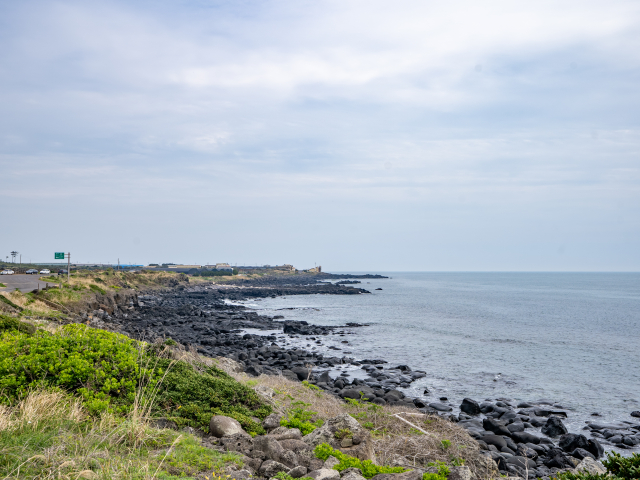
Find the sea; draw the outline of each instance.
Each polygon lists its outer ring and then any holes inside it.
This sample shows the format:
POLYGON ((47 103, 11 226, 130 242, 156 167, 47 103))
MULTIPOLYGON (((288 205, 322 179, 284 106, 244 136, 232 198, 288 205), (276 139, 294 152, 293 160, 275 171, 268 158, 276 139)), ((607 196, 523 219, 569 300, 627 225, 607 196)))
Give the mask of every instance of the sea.
MULTIPOLYGON (((322 337, 322 346, 305 339, 280 338, 283 343, 310 347, 360 359, 385 359, 393 366, 404 364, 428 374, 404 391, 434 403, 444 396, 455 407, 465 396, 478 400, 507 398, 517 401, 547 400, 565 408, 570 413, 566 423, 570 431, 577 432, 589 421, 635 420, 629 413, 640 408, 640 273, 455 273, 375 272, 390 277, 385 279, 364 279, 357 286, 372 292, 364 295, 308 295, 271 298, 242 303, 264 314, 284 316, 284 320, 304 320, 312 324, 337 326, 356 321, 368 326, 345 329, 345 335, 322 337)), ((344 369, 351 376, 365 376, 363 371, 351 366, 344 369)))

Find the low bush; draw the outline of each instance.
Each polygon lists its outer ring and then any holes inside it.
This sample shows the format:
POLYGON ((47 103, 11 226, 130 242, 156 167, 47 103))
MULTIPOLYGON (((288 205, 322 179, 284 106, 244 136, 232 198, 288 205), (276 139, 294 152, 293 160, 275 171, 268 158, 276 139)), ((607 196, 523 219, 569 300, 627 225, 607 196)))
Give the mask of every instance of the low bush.
POLYGON ((437 467, 438 471, 437 473, 424 473, 421 480, 447 480, 450 474, 450 470, 444 462, 438 461, 436 462, 431 462, 427 465, 433 468, 433 466, 437 467))
POLYGON ((311 421, 313 417, 318 413, 307 409, 311 404, 300 401, 294 401, 291 405, 291 407, 285 416, 280 421, 281 426, 284 426, 290 428, 297 428, 301 431, 302 435, 306 435, 324 424, 322 420, 311 421))
POLYGON ((171 360, 162 355, 167 347, 160 345, 150 347, 122 335, 77 324, 66 325, 54 334, 40 329, 31 335, 19 330, 21 324, 8 317, 5 323, 14 326, 0 332, 0 390, 10 402, 21 398, 35 387, 54 387, 80 396, 89 413, 110 412, 120 414, 130 412, 144 389, 149 400, 153 397, 152 415, 168 417, 182 425, 187 425, 207 431, 211 417, 216 414, 229 416, 238 420, 247 431, 253 434, 264 433, 262 426, 250 417, 263 419, 271 413, 271 407, 262 402, 255 392, 217 368, 171 360))
POLYGON ((329 456, 333 456, 341 462, 332 468, 341 471, 350 468, 357 468, 361 470, 363 476, 368 479, 378 474, 402 473, 406 470, 401 467, 376 466, 371 460, 363 460, 347 455, 325 443, 314 448, 314 453, 316 457, 326 461, 329 456))
POLYGON ((35 333, 36 329, 33 325, 23 322, 22 322, 15 318, 8 316, 0 314, 0 332, 12 330, 29 334, 35 333))
POLYGON ((271 407, 262 402, 254 390, 237 381, 221 370, 214 367, 199 366, 200 371, 190 364, 183 362, 177 362, 171 366, 169 359, 158 359, 158 366, 163 370, 168 370, 163 380, 156 398, 157 410, 178 423, 202 429, 207 432, 212 415, 225 415, 238 420, 245 430, 252 435, 265 433, 263 426, 251 419, 252 416, 263 419, 271 413, 271 407))
POLYGON ((617 453, 613 452, 608 454, 607 459, 603 461, 603 464, 607 469, 609 473, 616 477, 626 479, 640 479, 640 454, 634 453, 629 457, 623 457, 617 453))
POLYGON ((122 335, 90 328, 84 325, 73 324, 65 326, 55 334, 40 329, 32 335, 5 332, 0 339, 0 389, 11 398, 19 398, 35 386, 59 387, 66 391, 78 393, 83 399, 88 410, 93 413, 109 410, 114 411, 126 411, 134 402, 136 389, 143 378, 150 376, 150 383, 157 381, 157 377, 161 372, 152 373, 140 367, 138 363, 140 352, 134 341, 122 335))

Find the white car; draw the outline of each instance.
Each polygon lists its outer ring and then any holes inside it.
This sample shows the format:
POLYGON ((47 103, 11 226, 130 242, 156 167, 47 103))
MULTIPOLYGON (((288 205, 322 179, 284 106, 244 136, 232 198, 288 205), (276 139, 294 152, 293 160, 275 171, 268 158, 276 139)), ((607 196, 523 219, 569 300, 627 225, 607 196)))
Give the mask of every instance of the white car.
POLYGON ((14 274, 14 271, 12 270, 6 269, 8 270, 3 270, 0 274, 5 275, 10 275, 14 274))
POLYGON ((44 269, 40 271, 40 274, 49 274, 51 273, 50 270, 46 269, 44 269))

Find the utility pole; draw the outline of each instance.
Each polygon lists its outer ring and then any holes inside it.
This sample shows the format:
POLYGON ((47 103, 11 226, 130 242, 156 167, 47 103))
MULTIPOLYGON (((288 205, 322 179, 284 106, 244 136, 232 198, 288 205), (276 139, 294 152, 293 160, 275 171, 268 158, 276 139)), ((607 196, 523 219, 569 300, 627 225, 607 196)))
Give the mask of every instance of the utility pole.
POLYGON ((68 265, 67 274, 68 272, 68 285, 70 285, 70 253, 67 253, 68 265))

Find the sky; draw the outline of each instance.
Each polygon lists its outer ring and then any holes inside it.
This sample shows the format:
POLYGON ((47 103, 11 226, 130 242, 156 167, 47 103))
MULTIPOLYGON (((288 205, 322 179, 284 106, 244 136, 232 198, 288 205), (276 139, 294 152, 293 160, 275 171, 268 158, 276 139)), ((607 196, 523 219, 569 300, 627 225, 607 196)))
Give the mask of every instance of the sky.
POLYGON ((16 249, 24 260, 49 262, 56 251, 70 252, 76 262, 284 264, 305 268, 321 265, 325 271, 640 271, 640 4, 637 0, 435 1, 420 0, 280 1, 135 0, 113 1, 24 1, 0 4, 0 257, 16 249))

